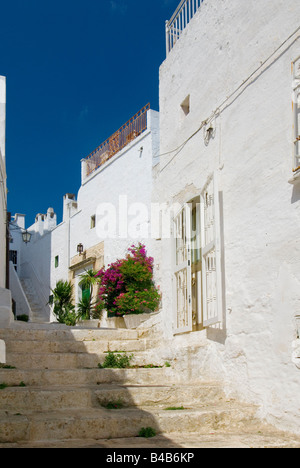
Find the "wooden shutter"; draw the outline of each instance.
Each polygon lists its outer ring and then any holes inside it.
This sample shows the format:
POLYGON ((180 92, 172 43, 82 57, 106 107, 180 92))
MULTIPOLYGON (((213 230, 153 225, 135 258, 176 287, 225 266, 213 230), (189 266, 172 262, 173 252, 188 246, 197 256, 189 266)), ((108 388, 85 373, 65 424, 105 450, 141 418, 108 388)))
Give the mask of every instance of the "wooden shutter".
POLYGON ((201 216, 201 238, 202 260, 202 281, 203 303, 203 326, 207 326, 221 322, 222 316, 222 287, 221 264, 220 233, 219 198, 217 179, 217 174, 213 173, 209 178, 201 194, 200 200, 201 216))
POLYGON ((177 215, 174 219, 174 275, 173 288, 175 311, 173 333, 176 334, 192 331, 192 320, 191 275, 191 207, 187 203, 177 215))

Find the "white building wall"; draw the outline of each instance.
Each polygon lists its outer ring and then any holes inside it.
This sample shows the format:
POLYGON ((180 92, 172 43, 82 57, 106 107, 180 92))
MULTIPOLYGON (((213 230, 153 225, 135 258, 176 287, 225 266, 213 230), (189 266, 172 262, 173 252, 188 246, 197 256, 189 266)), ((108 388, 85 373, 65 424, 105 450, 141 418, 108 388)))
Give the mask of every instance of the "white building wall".
POLYGON ((67 253, 69 249, 69 240, 68 223, 61 222, 52 232, 51 235, 51 249, 50 272, 50 281, 51 289, 54 289, 56 284, 60 280, 64 280, 65 282, 68 278, 68 257, 67 253), (55 259, 58 256, 58 266, 56 266, 55 259))
POLYGON ((34 224, 27 229, 31 235, 31 239, 29 243, 21 243, 21 253, 20 276, 21 280, 30 280, 32 291, 35 295, 40 306, 41 313, 45 317, 45 321, 49 320, 50 314, 49 297, 51 293, 51 270, 52 232, 56 225, 56 217, 52 209, 48 209, 47 214, 37 214, 34 224))
POLYGON ((291 62, 300 55, 299 31, 289 39, 299 26, 300 4, 292 0, 272 0, 241 2, 237 0, 206 0, 160 68, 160 104, 161 162, 156 174, 154 200, 171 204, 178 200, 181 204, 199 193, 213 169, 219 173, 223 256, 224 304, 223 321, 219 329, 212 328, 172 338, 173 309, 172 290, 172 243, 167 239, 157 244, 157 255, 162 257, 160 279, 163 295, 163 322, 166 337, 173 340, 173 346, 206 343, 193 357, 191 373, 197 377, 222 377, 226 384, 228 392, 260 405, 261 415, 281 427, 298 432, 300 427, 299 400, 300 368, 295 356, 296 338, 296 315, 300 313, 299 291, 300 281, 300 249, 298 240, 300 221, 300 186, 288 184, 293 168, 292 143, 293 134, 291 62), (201 124, 217 109, 213 138, 205 146, 201 124), (180 105, 190 95, 190 114, 184 114, 180 105), (237 90, 229 99, 225 99, 237 90))

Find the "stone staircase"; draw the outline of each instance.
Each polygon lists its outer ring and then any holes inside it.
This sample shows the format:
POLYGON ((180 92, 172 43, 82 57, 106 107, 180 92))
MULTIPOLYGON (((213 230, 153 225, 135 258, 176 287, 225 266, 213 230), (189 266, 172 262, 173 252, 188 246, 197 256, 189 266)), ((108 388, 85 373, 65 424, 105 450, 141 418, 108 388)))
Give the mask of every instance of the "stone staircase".
POLYGON ((105 447, 109 448, 172 447, 300 447, 300 442, 297 438, 280 433, 272 428, 263 426, 256 416, 256 408, 226 398, 219 383, 213 382, 186 382, 176 370, 176 364, 158 361, 155 340, 140 336, 138 330, 116 329, 96 329, 68 328, 62 325, 19 324, 8 329, 0 330, 0 338, 6 341, 7 359, 6 365, 15 368, 0 368, 0 448, 30 447, 39 448, 105 447), (103 363, 108 350, 134 354, 131 368, 123 369, 98 368, 98 363, 103 363), (142 427, 155 429, 157 436, 150 439, 137 437, 142 427), (115 406, 122 404, 120 409, 107 409, 108 404, 115 406), (161 367, 140 367, 146 365, 161 367))
POLYGON ((37 295, 33 286, 32 281, 30 278, 21 278, 20 281, 24 292, 27 298, 29 305, 30 305, 31 313, 30 321, 36 323, 41 323, 41 324, 45 323, 45 319, 46 319, 44 311, 41 309, 40 300, 37 296, 37 295))

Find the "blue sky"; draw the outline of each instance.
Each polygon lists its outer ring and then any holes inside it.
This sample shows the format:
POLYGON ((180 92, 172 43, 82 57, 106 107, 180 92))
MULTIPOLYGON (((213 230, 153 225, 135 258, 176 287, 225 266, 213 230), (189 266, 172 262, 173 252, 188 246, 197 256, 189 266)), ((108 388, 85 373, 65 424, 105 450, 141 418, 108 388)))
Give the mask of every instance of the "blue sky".
POLYGON ((159 67, 165 58, 165 20, 170 19, 180 1, 173 0, 0 0, 1 21, 0 36, 0 75, 7 76, 7 116, 6 149, 8 184, 8 209, 12 214, 19 213, 26 214, 26 226, 31 226, 37 213, 45 213, 50 206, 55 209, 60 223, 62 215, 62 200, 65 193, 77 193, 80 186, 80 160, 98 146, 149 101, 152 109, 159 110, 159 67))

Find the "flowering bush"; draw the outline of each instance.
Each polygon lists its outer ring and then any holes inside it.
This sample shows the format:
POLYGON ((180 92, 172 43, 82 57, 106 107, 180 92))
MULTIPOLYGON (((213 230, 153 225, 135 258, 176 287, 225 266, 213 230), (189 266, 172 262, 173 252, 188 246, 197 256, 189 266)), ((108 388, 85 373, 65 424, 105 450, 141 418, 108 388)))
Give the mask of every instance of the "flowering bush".
POLYGON ((153 258, 147 256, 146 250, 144 245, 140 244, 137 247, 133 245, 129 249, 125 259, 119 260, 109 265, 107 269, 102 268, 96 275, 100 280, 99 299, 106 309, 109 317, 143 313, 147 311, 156 311, 159 305, 161 296, 158 288, 154 285, 153 278, 153 258))

